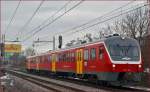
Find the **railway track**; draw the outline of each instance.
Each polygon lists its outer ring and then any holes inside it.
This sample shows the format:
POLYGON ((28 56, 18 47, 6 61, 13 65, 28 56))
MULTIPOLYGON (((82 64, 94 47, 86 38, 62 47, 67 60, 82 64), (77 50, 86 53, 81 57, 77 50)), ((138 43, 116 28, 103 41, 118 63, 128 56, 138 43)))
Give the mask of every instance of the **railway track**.
POLYGON ((27 74, 22 72, 16 71, 8 71, 8 73, 9 73, 22 78, 38 85, 53 91, 58 92, 117 92, 115 91, 122 92, 134 92, 132 91, 137 92, 150 92, 147 90, 139 89, 128 87, 111 87, 113 86, 108 87, 100 86, 95 84, 87 83, 87 81, 82 81, 82 82, 79 80, 69 79, 59 78, 55 77, 57 78, 51 78, 50 76, 50 78, 38 76, 37 75, 27 74))
POLYGON ((80 85, 76 84, 63 81, 61 81, 53 79, 45 78, 38 76, 24 73, 16 71, 12 71, 10 70, 6 72, 8 72, 8 73, 24 79, 31 82, 43 87, 53 91, 56 92, 101 92, 99 91, 107 92, 107 91, 94 88, 85 86, 84 85, 80 85))

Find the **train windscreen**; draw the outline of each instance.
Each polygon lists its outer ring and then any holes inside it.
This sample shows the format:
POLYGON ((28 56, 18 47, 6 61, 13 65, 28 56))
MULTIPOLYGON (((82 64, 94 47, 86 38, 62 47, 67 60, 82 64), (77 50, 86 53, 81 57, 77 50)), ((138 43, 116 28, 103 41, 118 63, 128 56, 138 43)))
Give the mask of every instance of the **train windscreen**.
POLYGON ((139 61, 140 57, 140 52, 139 47, 136 41, 132 39, 127 38, 125 39, 121 39, 121 37, 112 37, 112 40, 111 38, 105 41, 108 51, 112 59, 112 60, 117 61, 139 61))

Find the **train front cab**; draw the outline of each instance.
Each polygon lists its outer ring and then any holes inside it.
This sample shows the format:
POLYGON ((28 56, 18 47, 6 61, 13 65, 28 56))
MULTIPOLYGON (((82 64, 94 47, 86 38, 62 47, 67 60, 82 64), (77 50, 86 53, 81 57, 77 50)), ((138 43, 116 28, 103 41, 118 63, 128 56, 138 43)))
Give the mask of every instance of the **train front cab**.
POLYGON ((122 38, 119 36, 115 37, 113 37, 109 39, 105 40, 105 44, 104 44, 110 60, 111 66, 109 66, 110 71, 101 73, 103 72, 97 74, 99 80, 107 81, 113 85, 127 85, 125 84, 131 85, 135 83, 140 81, 141 79, 141 72, 143 72, 143 67, 141 58, 140 47, 137 42, 136 40, 129 38, 122 38))

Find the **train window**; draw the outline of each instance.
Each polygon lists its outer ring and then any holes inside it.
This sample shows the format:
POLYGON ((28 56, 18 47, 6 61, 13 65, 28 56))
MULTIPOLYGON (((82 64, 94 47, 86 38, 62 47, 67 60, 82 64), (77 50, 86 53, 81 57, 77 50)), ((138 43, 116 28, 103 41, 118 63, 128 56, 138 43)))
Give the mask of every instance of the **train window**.
POLYGON ((41 63, 44 63, 44 56, 42 56, 42 60, 41 63))
POLYGON ((84 51, 84 60, 88 61, 89 54, 87 49, 85 50, 84 51))
POLYGON ((79 52, 79 62, 81 59, 81 52, 79 52))
POLYGON ((63 60, 65 63, 66 59, 66 54, 64 52, 63 56, 63 60))
POLYGON ((56 61, 55 54, 52 54, 52 62, 56 61))
POLYGON ((46 62, 45 61, 45 57, 43 55, 42 57, 42 63, 46 62))
POLYGON ((74 62, 73 61, 75 60, 73 60, 74 56, 74 53, 72 51, 70 54, 70 61, 74 62))
POLYGON ((58 62, 58 55, 55 55, 55 62, 58 62))
POLYGON ((44 63, 44 56, 42 56, 42 60, 41 63, 44 63))
POLYGON ((71 61, 71 53, 69 51, 68 56, 68 61, 71 61))
POLYGON ((67 61, 70 61, 70 53, 68 51, 67 56, 67 61))
POLYGON ((78 56, 79 58, 78 53, 78 52, 76 52, 76 59, 78 62, 78 56))
POLYGON ((47 56, 47 62, 50 62, 50 56, 47 56))
POLYGON ((81 52, 77 52, 77 61, 81 61, 81 52))
POLYGON ((66 56, 65 52, 62 56, 64 62, 65 60, 66 62, 66 56))
POLYGON ((43 64, 45 61, 45 56, 43 56, 43 64))
POLYGON ((34 59, 36 63, 41 63, 38 61, 38 57, 37 57, 34 59))
POLYGON ((67 53, 65 53, 65 61, 67 61, 67 53))
POLYGON ((82 52, 80 52, 80 61, 82 61, 82 52))
POLYGON ((49 56, 45 56, 45 61, 48 62, 48 58, 47 57, 49 56))
POLYGON ((63 61, 63 54, 60 54, 60 61, 63 61))
POLYGON ((79 60, 79 56, 77 51, 76 57, 77 55, 77 62, 79 60))
POLYGON ((69 53, 69 61, 71 61, 71 53, 69 53))
POLYGON ((72 60, 74 63, 75 59, 75 53, 73 51, 72 56, 72 60))
POLYGON ((81 52, 79 52, 79 61, 81 61, 81 52))
POLYGON ((44 61, 47 62, 47 59, 45 55, 44 57, 44 61))
POLYGON ((99 59, 102 59, 104 54, 104 49, 101 47, 99 47, 99 59))
POLYGON ((72 53, 70 51, 70 60, 72 63, 72 53))
POLYGON ((61 54, 60 57, 60 61, 63 61, 63 54, 61 54))
POLYGON ((68 61, 68 53, 66 53, 66 57, 65 61, 68 61))
POLYGON ((52 56, 50 54, 49 59, 50 59, 49 62, 53 61, 52 60, 52 56))
POLYGON ((58 61, 61 61, 61 54, 58 54, 58 61))
POLYGON ((80 61, 80 52, 78 52, 78 61, 80 61))
POLYGON ((34 63, 34 59, 32 57, 32 63, 34 63))
POLYGON ((73 57, 71 52, 70 55, 70 61, 73 61, 73 57))
POLYGON ((67 61, 67 53, 65 53, 65 61, 67 61))
POLYGON ((70 55, 70 61, 73 61, 72 57, 73 58, 72 53, 71 52, 70 55))
POLYGON ((80 62, 82 60, 82 56, 80 51, 80 62))
POLYGON ((96 58, 96 50, 97 49, 93 48, 91 50, 91 60, 97 59, 96 58))
POLYGON ((62 61, 64 61, 64 54, 62 54, 62 61))

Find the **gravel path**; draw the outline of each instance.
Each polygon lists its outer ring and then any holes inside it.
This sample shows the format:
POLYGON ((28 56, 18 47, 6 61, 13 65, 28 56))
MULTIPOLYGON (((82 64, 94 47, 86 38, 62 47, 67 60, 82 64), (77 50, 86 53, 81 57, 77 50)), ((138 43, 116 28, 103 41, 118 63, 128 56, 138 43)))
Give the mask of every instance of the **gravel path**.
POLYGON ((37 85, 22 79, 14 76, 11 76, 13 79, 14 80, 13 85, 12 87, 8 86, 10 87, 7 86, 5 92, 54 92, 49 90, 48 90, 41 87, 37 85))

